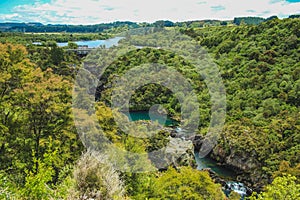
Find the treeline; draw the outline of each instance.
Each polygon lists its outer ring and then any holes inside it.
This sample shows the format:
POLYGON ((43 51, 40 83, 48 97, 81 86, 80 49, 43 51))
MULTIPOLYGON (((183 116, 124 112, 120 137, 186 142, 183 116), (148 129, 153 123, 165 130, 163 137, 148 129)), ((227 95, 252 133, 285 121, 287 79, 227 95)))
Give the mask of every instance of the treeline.
MULTIPOLYGON (((252 25, 257 25, 263 22, 270 21, 268 20, 278 19, 278 17, 276 16, 271 16, 267 18, 255 17, 235 17, 233 21, 233 24, 239 25, 243 24, 252 25)), ((300 15, 291 15, 287 18, 293 19, 296 18, 300 18, 300 15)))
POLYGON ((257 25, 265 21, 265 19, 264 18, 256 17, 238 17, 234 18, 233 22, 234 24, 239 25, 242 23, 250 25, 257 25))
POLYGON ((0 23, 0 31, 7 32, 12 32, 47 33, 57 33, 57 32, 61 33, 65 32, 70 33, 90 33, 111 32, 120 32, 125 31, 129 29, 144 27, 153 27, 151 26, 158 27, 200 27, 211 26, 226 25, 232 23, 231 21, 209 20, 190 21, 184 22, 174 22, 167 20, 160 20, 153 23, 146 23, 124 22, 117 22, 105 24, 89 25, 45 25, 38 23, 0 23))
POLYGON ((24 23, 0 23, 0 30, 7 32, 34 32, 41 33, 45 32, 48 33, 59 32, 80 33, 95 33, 103 32, 103 31, 115 28, 123 27, 132 28, 136 28, 140 26, 136 23, 132 22, 115 22, 111 23, 107 23, 92 25, 54 25, 50 24, 46 25, 43 25, 39 23, 28 23, 30 24, 24 23))
MULTIPOLYGON (((249 25, 256 25, 261 23, 279 17, 275 16, 272 16, 268 18, 254 17, 235 17, 234 20, 198 20, 182 22, 174 22, 167 20, 159 20, 153 23, 140 23, 125 21, 127 22, 121 22, 105 23, 93 25, 51 25, 53 24, 44 25, 40 23, 0 23, 0 31, 7 32, 17 32, 50 33, 62 32, 73 33, 99 33, 104 31, 113 32, 120 32, 135 28, 144 27, 177 27, 192 28, 212 26, 223 26, 231 24, 239 25, 242 23, 249 25)), ((299 15, 292 15, 288 18, 299 18, 299 15)))
POLYGON ((3 32, 1 33, 0 34, 0 42, 3 43, 7 42, 12 43, 22 44, 25 45, 29 45, 35 42, 40 43, 45 45, 50 42, 67 42, 77 41, 98 40, 104 40, 109 38, 113 35, 110 33, 64 33, 58 34, 52 33, 32 33, 26 34, 28 33, 12 32, 3 32))

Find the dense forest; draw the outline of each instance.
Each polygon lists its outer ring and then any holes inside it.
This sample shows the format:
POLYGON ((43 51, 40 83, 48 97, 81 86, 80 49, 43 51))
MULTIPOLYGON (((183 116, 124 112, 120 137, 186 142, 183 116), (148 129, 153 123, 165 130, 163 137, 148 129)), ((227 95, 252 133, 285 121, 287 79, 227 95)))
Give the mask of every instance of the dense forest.
POLYGON ((296 156, 299 152, 299 69, 299 19, 291 19, 281 20, 275 19, 256 26, 241 26, 234 28, 214 28, 203 30, 187 30, 186 33, 199 40, 202 45, 207 47, 215 58, 221 70, 222 76, 226 86, 227 102, 227 121, 222 138, 218 145, 214 150, 211 157, 248 172, 252 179, 259 182, 273 175, 282 169, 299 176, 299 156, 296 156), (237 157, 242 157, 243 162, 238 163, 237 157))
MULTIPOLYGON (((157 171, 152 170, 155 165, 154 158, 143 157, 131 167, 139 171, 149 171, 142 173, 136 173, 120 170, 110 163, 109 155, 88 146, 77 132, 75 121, 82 118, 80 127, 88 127, 91 122, 83 119, 93 116, 103 131, 106 138, 120 149, 139 154, 147 153, 167 146, 173 137, 169 127, 164 128, 154 136, 145 138, 136 138, 123 131, 116 122, 111 100, 115 78, 123 75, 135 66, 150 63, 164 64, 180 72, 191 84, 199 102, 199 107, 200 121, 197 125, 197 134, 201 137, 205 136, 212 117, 218 118, 220 110, 211 110, 209 86, 197 72, 192 62, 164 48, 154 48, 170 39, 159 30, 164 27, 178 31, 205 49, 218 68, 226 91, 226 120, 217 144, 208 156, 222 165, 233 170, 238 174, 237 179, 253 189, 253 193, 245 199, 270 199, 289 200, 300 199, 300 162, 299 158, 300 142, 300 28, 300 19, 292 16, 286 20, 273 17, 268 19, 248 18, 236 18, 234 24, 220 23, 215 26, 191 25, 187 26, 165 21, 156 22, 157 34, 145 34, 123 39, 118 46, 107 49, 102 48, 90 53, 84 60, 75 54, 57 46, 56 42, 70 42, 80 40, 107 39, 124 30, 123 28, 99 33, 78 34, 44 34, 0 33, 0 199, 196 199, 241 199, 240 195, 234 192, 226 196, 220 183, 206 170, 197 170, 193 161, 194 152, 184 152, 193 156, 171 161, 169 166, 157 171), (109 64, 99 81, 92 101, 96 100, 93 114, 89 113, 90 98, 80 98, 80 101, 74 100, 73 88, 76 75, 83 67, 83 62, 88 63, 92 66, 102 66, 104 62, 109 64), (125 53, 111 63, 111 58, 122 48, 127 48, 125 53), (43 45, 33 45, 32 42, 43 42, 43 45)), ((146 111, 153 105, 161 104, 173 120, 180 120, 182 107, 174 94, 169 89, 158 84, 148 84, 137 89, 130 99, 130 111, 146 111)), ((146 122, 140 121, 136 127, 128 127, 138 133, 146 135, 144 127, 146 122)), ((71 32, 101 32, 94 26, 90 29, 78 30, 73 27, 71 32)), ((99 138, 100 136, 85 129, 86 137, 99 138)), ((120 99, 128 89, 123 85, 119 85, 120 99)), ((187 45, 183 39, 172 45, 187 45)), ((137 28, 133 22, 126 29, 137 28)), ((34 24, 33 28, 40 28, 42 24, 34 24)), ((133 154, 128 159, 135 159, 133 154)))

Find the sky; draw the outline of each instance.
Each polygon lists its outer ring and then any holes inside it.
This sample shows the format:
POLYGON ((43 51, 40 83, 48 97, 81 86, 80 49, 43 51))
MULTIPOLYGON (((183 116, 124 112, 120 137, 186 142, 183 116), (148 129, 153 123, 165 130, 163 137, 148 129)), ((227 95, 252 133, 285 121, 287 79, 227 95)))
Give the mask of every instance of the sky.
POLYGON ((170 20, 174 22, 195 20, 210 19, 230 20, 235 17, 250 16, 267 17, 276 15, 280 18, 287 17, 292 14, 300 14, 300 0, 0 0, 0 22, 40 22, 44 24, 94 24, 118 21, 149 22, 154 22, 158 20, 170 20))

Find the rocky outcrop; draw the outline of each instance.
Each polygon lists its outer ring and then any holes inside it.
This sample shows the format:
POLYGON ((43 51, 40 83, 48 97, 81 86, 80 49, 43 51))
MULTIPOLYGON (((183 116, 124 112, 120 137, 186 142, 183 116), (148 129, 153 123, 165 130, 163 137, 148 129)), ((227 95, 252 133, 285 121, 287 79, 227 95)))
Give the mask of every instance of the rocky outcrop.
POLYGON ((210 155, 212 158, 237 170, 241 171, 250 172, 260 167, 260 163, 256 160, 255 155, 250 155, 246 152, 241 152, 234 149, 229 149, 231 150, 227 151, 220 145, 217 145, 213 150, 210 155))
MULTIPOLYGON (((225 149, 224 147, 220 145, 215 146, 209 156, 221 165, 228 168, 233 169, 237 173, 237 177, 236 181, 242 182, 246 184, 246 186, 250 187, 256 191, 260 191, 263 184, 256 184, 258 183, 262 183, 268 178, 260 171, 261 165, 256 158, 256 152, 249 153, 245 152, 238 151, 233 148, 229 148, 225 149)), ((195 150, 199 150, 204 142, 204 137, 196 135, 193 140, 193 143, 195 150)), ((211 176, 216 178, 218 183, 225 183, 216 176, 210 172, 211 176)))
POLYGON ((191 166, 195 169, 197 167, 194 154, 194 146, 192 141, 186 138, 179 134, 174 131, 174 129, 167 127, 163 127, 162 130, 169 133, 167 138, 166 138, 168 142, 167 142, 165 146, 159 149, 156 149, 156 152, 153 154, 149 153, 149 157, 153 164, 158 168, 162 170, 164 170, 169 166, 177 167, 184 166, 191 166))
POLYGON ((175 157, 176 155, 177 160, 175 161, 173 160, 170 164, 176 167, 177 166, 191 166, 195 168, 197 167, 194 154, 195 148, 194 140, 193 139, 194 137, 189 138, 186 135, 183 131, 179 131, 176 129, 172 129, 170 132, 170 141, 166 150, 166 154, 172 155, 174 155, 170 157, 175 157))
POLYGON ((196 137, 195 135, 192 141, 194 146, 195 151, 199 151, 200 150, 204 140, 204 137, 200 135, 196 135, 196 137))
POLYGON ((237 172, 238 176, 237 177, 237 181, 239 181, 243 182, 254 190, 257 191, 261 191, 263 184, 267 179, 268 181, 268 177, 262 173, 261 169, 261 165, 257 159, 256 158, 256 154, 257 153, 253 152, 250 154, 246 152, 241 152, 234 149, 225 150, 221 145, 217 145, 213 150, 210 155, 210 157, 222 164, 232 169, 237 172))

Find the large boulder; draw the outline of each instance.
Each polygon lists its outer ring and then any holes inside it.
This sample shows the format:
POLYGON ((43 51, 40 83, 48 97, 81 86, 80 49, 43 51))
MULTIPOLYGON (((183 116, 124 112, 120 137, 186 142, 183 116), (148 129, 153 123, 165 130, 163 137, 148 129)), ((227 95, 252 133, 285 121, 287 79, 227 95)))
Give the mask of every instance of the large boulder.
POLYGON ((166 151, 165 151, 167 155, 169 164, 175 166, 175 167, 180 166, 189 166, 196 167, 196 164, 194 154, 194 147, 192 141, 183 139, 184 138, 174 138, 170 137, 170 141, 166 148, 166 151))

